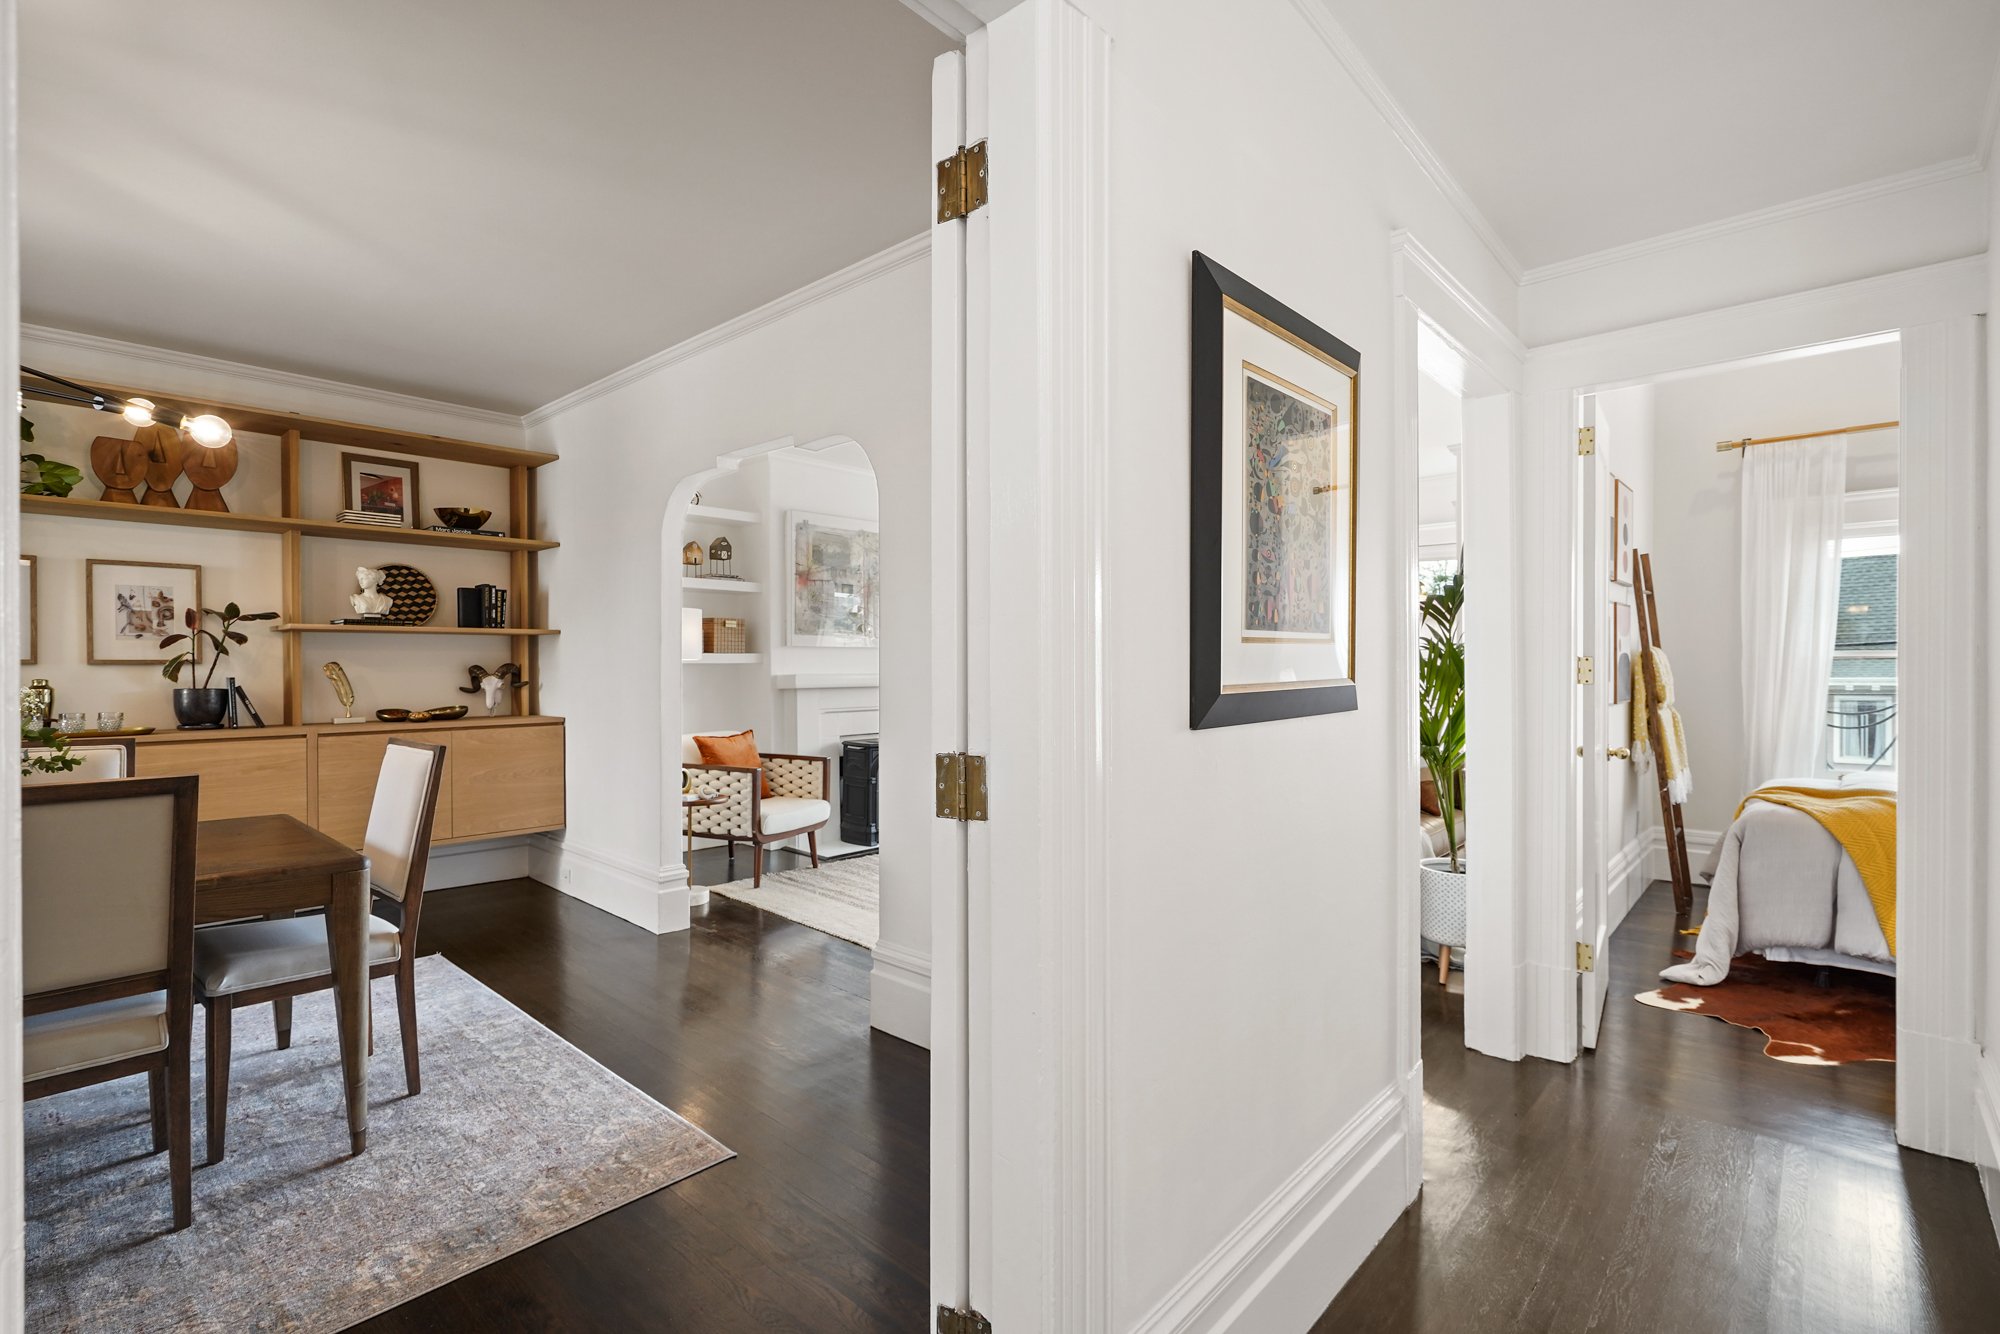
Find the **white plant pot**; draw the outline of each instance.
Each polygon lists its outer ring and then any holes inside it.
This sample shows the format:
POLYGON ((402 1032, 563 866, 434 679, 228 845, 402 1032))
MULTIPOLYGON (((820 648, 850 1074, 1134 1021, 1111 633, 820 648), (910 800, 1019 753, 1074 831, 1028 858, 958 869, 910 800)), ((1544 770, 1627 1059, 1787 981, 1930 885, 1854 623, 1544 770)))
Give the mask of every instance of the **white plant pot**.
POLYGON ((1463 871, 1453 872, 1448 858, 1431 858, 1420 861, 1421 907, 1421 935, 1434 943, 1458 949, 1467 945, 1467 874, 1463 871))

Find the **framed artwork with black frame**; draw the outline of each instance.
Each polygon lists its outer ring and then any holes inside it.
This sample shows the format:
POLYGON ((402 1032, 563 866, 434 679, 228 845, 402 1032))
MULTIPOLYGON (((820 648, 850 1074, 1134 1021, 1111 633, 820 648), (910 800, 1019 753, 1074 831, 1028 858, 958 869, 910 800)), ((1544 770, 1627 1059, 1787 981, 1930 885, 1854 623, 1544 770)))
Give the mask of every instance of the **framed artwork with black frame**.
POLYGON ((341 456, 345 503, 347 510, 395 518, 397 526, 410 529, 421 528, 418 494, 418 464, 412 460, 376 457, 344 452, 341 456))
POLYGON ((1190 568, 1190 727, 1201 729, 1355 710, 1359 705, 1354 677, 1358 353, 1338 338, 1197 251, 1193 256, 1190 568))

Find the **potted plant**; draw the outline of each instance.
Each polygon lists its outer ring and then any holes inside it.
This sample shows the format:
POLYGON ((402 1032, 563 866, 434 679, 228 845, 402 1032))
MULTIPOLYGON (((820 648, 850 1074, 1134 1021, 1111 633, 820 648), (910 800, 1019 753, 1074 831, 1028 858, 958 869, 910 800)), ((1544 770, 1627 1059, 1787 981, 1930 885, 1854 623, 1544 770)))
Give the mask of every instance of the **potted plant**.
POLYGON ((1466 762, 1465 656, 1457 622, 1463 605, 1463 574, 1456 570, 1432 583, 1420 603, 1424 635, 1419 647, 1419 745, 1421 758, 1433 781, 1447 844, 1447 856, 1423 859, 1420 864, 1422 935, 1440 946, 1441 977, 1448 968, 1449 950, 1466 945, 1466 875, 1458 827, 1460 780, 1466 762))
POLYGON ((24 779, 31 773, 65 773, 73 770, 83 763, 82 757, 72 754, 66 735, 48 725, 44 706, 36 691, 25 688, 20 692, 21 739, 20 774, 24 779), (42 754, 30 753, 37 750, 46 751, 42 754))
POLYGON ((176 719, 183 728, 219 727, 227 711, 228 689, 212 687, 212 680, 223 659, 229 655, 231 644, 247 644, 247 636, 234 627, 241 622, 276 620, 277 612, 244 613, 233 601, 220 610, 187 608, 184 618, 186 631, 163 637, 159 645, 163 650, 181 644, 187 645, 164 665, 161 673, 178 686, 183 672, 195 666, 195 654, 203 642, 211 649, 210 665, 200 687, 181 687, 172 692, 176 719), (220 623, 220 632, 204 628, 206 617, 215 617, 220 623))

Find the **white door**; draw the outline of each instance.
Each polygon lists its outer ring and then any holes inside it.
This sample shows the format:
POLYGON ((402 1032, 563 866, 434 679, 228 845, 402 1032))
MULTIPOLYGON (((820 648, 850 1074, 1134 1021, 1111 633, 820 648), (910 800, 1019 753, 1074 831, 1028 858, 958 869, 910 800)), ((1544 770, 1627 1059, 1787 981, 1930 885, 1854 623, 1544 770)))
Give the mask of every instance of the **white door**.
POLYGON ((1577 421, 1580 445, 1573 479, 1576 511, 1573 548, 1574 598, 1573 624, 1580 679, 1572 695, 1572 732, 1576 750, 1572 765, 1573 880, 1576 909, 1579 1039, 1582 1049, 1595 1048, 1607 994, 1609 921, 1605 903, 1607 871, 1603 820, 1607 764, 1617 759, 1606 748, 1607 685, 1616 664, 1608 648, 1608 605, 1611 595, 1607 469, 1603 463, 1608 424, 1597 413, 1595 396, 1581 396, 1577 421), (1587 681, 1581 665, 1585 658, 1591 663, 1587 681), (1583 452, 1581 441, 1590 440, 1590 453, 1583 452))

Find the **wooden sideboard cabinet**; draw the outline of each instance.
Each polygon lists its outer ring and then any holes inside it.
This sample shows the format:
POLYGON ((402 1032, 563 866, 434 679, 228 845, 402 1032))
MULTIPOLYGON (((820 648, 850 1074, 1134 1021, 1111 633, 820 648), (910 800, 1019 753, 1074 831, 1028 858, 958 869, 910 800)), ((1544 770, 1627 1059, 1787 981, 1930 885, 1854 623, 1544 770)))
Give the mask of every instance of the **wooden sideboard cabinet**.
POLYGON ((293 815, 351 846, 359 847, 364 836, 375 784, 388 742, 394 737, 446 746, 446 763, 433 830, 434 841, 448 843, 553 830, 565 823, 565 727, 561 717, 515 716, 430 724, 309 725, 292 728, 245 729, 201 734, 163 733, 139 739, 137 772, 142 775, 194 774, 200 777, 199 814, 203 820, 273 812, 293 815))

